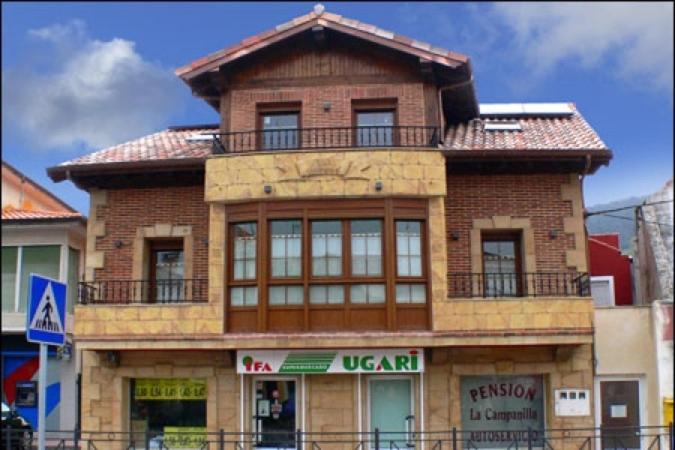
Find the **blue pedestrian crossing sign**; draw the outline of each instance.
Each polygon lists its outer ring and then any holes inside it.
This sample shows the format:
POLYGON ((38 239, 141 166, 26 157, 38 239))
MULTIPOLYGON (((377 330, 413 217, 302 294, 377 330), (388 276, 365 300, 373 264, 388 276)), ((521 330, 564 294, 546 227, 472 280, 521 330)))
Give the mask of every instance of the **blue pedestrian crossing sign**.
POLYGON ((27 340, 31 342, 61 346, 65 344, 66 306, 66 300, 67 284, 31 273, 29 279, 29 299, 26 334, 27 340))

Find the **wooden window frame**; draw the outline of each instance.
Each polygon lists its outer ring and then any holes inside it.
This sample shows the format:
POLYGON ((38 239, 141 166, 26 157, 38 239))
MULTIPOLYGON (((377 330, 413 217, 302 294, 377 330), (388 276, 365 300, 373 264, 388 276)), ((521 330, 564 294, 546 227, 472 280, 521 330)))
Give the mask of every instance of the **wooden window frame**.
POLYGON ((392 139, 392 146, 397 146, 400 140, 397 132, 396 131, 399 124, 399 117, 398 98, 382 98, 378 99, 352 99, 352 127, 354 131, 352 138, 352 144, 354 147, 358 147, 357 131, 358 127, 358 113, 379 112, 393 112, 392 139))
MULTIPOLYGON (((304 318, 297 320, 296 328, 301 326, 303 331, 309 331, 312 312, 332 310, 343 317, 347 330, 353 323, 353 314, 363 311, 378 309, 385 321, 382 325, 383 330, 398 330, 397 322, 405 321, 405 317, 397 317, 397 309, 418 309, 424 316, 423 330, 431 323, 429 298, 431 285, 429 271, 428 226, 428 201, 424 199, 341 199, 328 201, 298 201, 246 203, 226 205, 226 230, 230 231, 233 224, 253 221, 257 223, 257 279, 232 282, 234 239, 227 245, 228 252, 226 256, 229 267, 225 282, 226 314, 228 318, 227 330, 237 318, 231 315, 241 311, 256 311, 255 329, 248 331, 265 332, 271 329, 270 316, 280 317, 280 313, 298 314, 302 311, 304 318), (279 220, 302 220, 301 274, 300 278, 271 278, 271 242, 270 221, 279 220), (357 276, 351 274, 351 220, 378 219, 382 221, 382 276, 357 276), (314 221, 327 220, 340 221, 342 228, 342 276, 313 276, 311 272, 312 237, 310 224, 314 221), (422 245, 422 277, 398 277, 396 273, 396 223, 399 219, 421 221, 422 245), (383 284, 385 288, 385 304, 352 304, 350 300, 350 286, 355 284, 383 284), (296 285, 303 286, 303 303, 299 305, 269 305, 269 286, 296 285), (344 288, 343 303, 310 303, 309 290, 312 285, 340 285, 344 288), (395 291, 397 283, 424 284, 427 294, 425 303, 396 304, 395 291), (254 307, 232 307, 229 293, 232 286, 256 285, 258 289, 258 304, 254 307)), ((235 331, 242 331, 235 326, 235 331)))
POLYGON ((157 252, 166 251, 179 250, 183 252, 183 282, 185 282, 185 259, 184 238, 153 238, 147 240, 149 253, 148 264, 149 264, 148 271, 149 276, 148 281, 148 303, 157 303, 156 269, 157 261, 157 252))
POLYGON ((242 220, 227 222, 227 236, 232 236, 228 243, 227 278, 227 293, 226 297, 228 305, 228 308, 232 308, 236 310, 256 310, 260 302, 260 290, 258 286, 258 281, 260 277, 259 266, 260 257, 259 252, 259 240, 260 228, 255 219, 242 220), (234 248, 235 242, 233 228, 238 224, 245 223, 256 223, 256 263, 255 277, 251 279, 234 279, 234 248), (231 289, 237 287, 258 287, 258 294, 257 305, 250 305, 232 306, 230 293, 231 289))
MULTIPOLYGON (((417 276, 402 276, 398 274, 397 266, 397 262, 396 258, 394 270, 395 274, 395 284, 405 284, 409 285, 418 284, 425 284, 425 305, 430 304, 430 283, 427 281, 429 277, 430 268, 428 256, 429 250, 428 235, 427 231, 428 223, 427 219, 404 218, 394 218, 394 257, 398 258, 398 251, 396 235, 396 222, 413 221, 420 222, 421 270, 421 275, 417 276)), ((409 302, 411 303, 397 303, 397 307, 403 308, 410 307, 417 307, 422 304, 409 302)), ((394 302, 396 302, 395 293, 394 289, 394 302)))
MULTIPOLYGON (((512 230, 481 230, 481 270, 484 277, 485 272, 485 257, 484 246, 485 242, 514 242, 515 252, 516 280, 516 295, 507 297, 523 297, 525 293, 525 285, 523 277, 523 235, 522 230, 518 229, 512 230)), ((487 280, 483 277, 483 285, 482 289, 485 289, 485 285, 487 280)))
POLYGON ((297 115, 297 149, 302 148, 302 131, 302 102, 275 102, 273 103, 260 103, 256 104, 256 120, 255 124, 256 132, 256 147, 262 151, 269 151, 292 150, 293 148, 264 149, 264 131, 263 124, 264 116, 269 115, 276 115, 293 114, 297 115))

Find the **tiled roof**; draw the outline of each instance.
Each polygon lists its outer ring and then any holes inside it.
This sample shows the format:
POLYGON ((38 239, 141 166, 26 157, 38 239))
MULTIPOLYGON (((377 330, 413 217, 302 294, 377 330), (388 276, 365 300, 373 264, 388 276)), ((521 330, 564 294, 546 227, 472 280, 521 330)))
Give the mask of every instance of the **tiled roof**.
POLYGON ((77 219, 86 219, 83 215, 78 212, 52 211, 22 209, 18 209, 10 207, 3 208, 1 217, 3 221, 22 220, 42 220, 77 219))
POLYGON ((277 38, 282 38, 318 25, 339 30, 351 34, 357 35, 384 45, 390 46, 438 63, 452 67, 466 63, 469 59, 464 55, 460 54, 391 32, 372 25, 331 13, 325 12, 318 4, 314 11, 279 25, 273 29, 262 32, 247 38, 236 44, 225 48, 198 59, 191 63, 177 69, 175 73, 184 78, 189 78, 191 72, 202 72, 246 55, 277 41, 277 38))
POLYGON ((607 146, 571 104, 572 108, 572 115, 548 116, 544 115, 536 116, 529 116, 501 117, 497 119, 479 118, 451 126, 446 134, 444 148, 448 150, 608 150, 607 146), (497 123, 502 122, 510 123, 518 122, 522 130, 514 131, 485 130, 485 122, 497 123))
POLYGON ((195 128, 181 127, 171 128, 111 147, 62 163, 56 167, 75 166, 93 164, 132 162, 147 161, 174 160, 193 158, 204 158, 210 154, 212 150, 211 141, 205 141, 189 142, 188 138, 198 134, 217 131, 216 126, 195 128))

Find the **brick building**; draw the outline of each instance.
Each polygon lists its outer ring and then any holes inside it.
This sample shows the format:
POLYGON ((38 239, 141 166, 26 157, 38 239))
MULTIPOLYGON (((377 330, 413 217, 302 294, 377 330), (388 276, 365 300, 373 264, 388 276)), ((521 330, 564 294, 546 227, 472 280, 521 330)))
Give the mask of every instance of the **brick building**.
POLYGON ((538 440, 546 428, 593 427, 592 300, 590 296, 581 181, 611 159, 611 153, 572 104, 478 104, 468 57, 327 12, 318 6, 315 11, 179 68, 176 74, 220 115, 219 124, 175 127, 52 167, 47 171, 54 181, 69 179, 91 194, 85 275, 74 330, 82 353, 82 429, 158 434, 167 442, 179 431, 230 433, 261 448, 296 446, 294 432, 397 432, 381 438, 400 446, 413 438, 409 432, 447 431, 456 426, 477 447, 500 447, 504 440, 525 442, 521 431, 530 427, 538 440), (572 415, 564 404, 573 398, 590 409, 572 415))

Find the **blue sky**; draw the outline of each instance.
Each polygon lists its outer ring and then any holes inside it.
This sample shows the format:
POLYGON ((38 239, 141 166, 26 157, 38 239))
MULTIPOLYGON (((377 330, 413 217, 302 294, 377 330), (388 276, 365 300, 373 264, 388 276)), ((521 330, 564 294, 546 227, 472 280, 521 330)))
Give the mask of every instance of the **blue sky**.
MULTIPOLYGON (((174 68, 310 11, 315 3, 78 3, 2 3, 2 142, 3 158, 87 215, 89 195, 68 182, 54 184, 46 175, 46 168, 85 153, 178 124, 218 122, 216 112, 192 95, 173 73, 174 68)), ((584 190, 587 206, 656 191, 673 175, 673 3, 568 4, 460 3, 369 3, 325 2, 327 10, 471 56, 480 102, 547 102, 572 101, 616 155, 611 164, 586 179, 584 190)))

